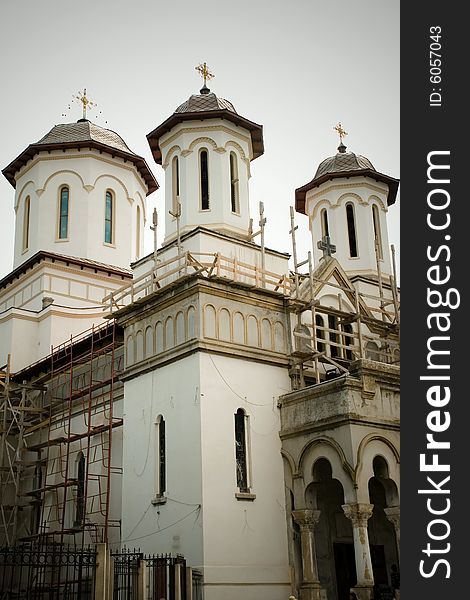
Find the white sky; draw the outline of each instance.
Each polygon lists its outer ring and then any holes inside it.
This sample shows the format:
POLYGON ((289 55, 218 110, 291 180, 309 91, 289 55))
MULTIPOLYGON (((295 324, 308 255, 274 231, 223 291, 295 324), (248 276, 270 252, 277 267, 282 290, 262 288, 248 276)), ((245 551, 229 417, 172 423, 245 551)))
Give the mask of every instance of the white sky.
MULTIPOLYGON (((264 201, 267 220, 266 245, 290 253, 289 206, 294 204, 294 189, 311 180, 320 161, 336 152, 338 138, 332 127, 340 120, 349 134, 344 140, 349 150, 369 157, 376 169, 399 179, 399 0, 281 0, 180 0, 176 2, 157 0, 97 0, 89 3, 67 0, 2 0, 0 8, 0 55, 3 60, 3 83, 0 99, 1 134, 0 167, 5 168, 25 147, 43 137, 56 123, 76 121, 81 115, 80 107, 74 103, 66 118, 62 117, 74 94, 84 87, 103 113, 93 121, 118 132, 134 152, 144 156, 162 187, 148 198, 148 216, 155 205, 163 218, 164 188, 163 169, 154 163, 145 137, 193 93, 198 93, 202 83, 194 67, 205 60, 216 78, 208 85, 219 96, 231 100, 239 114, 264 126, 265 155, 253 162, 250 189, 252 216, 256 219, 259 200, 264 201)), ((0 278, 11 270, 13 258, 14 212, 14 189, 0 175, 0 278)), ((300 259, 311 248, 307 217, 298 214, 300 259)), ((389 238, 399 251, 399 201, 389 211, 389 238)), ((152 237, 147 220, 146 252, 152 251, 152 237)))

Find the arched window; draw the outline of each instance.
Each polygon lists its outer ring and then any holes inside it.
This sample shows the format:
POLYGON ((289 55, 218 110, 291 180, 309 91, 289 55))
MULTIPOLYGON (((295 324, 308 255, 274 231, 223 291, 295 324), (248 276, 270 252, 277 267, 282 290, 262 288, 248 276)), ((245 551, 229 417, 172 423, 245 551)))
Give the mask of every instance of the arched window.
POLYGON ((246 423, 247 419, 245 411, 240 408, 235 414, 235 449, 237 485, 241 493, 249 493, 248 472, 247 447, 247 438, 246 423))
POLYGON ((163 497, 166 490, 166 448, 165 421, 162 415, 159 415, 155 421, 156 429, 155 443, 156 447, 156 497, 163 497))
POLYGON ((325 339, 325 335, 323 330, 324 324, 323 316, 317 315, 315 317, 315 323, 317 327, 316 329, 317 347, 318 352, 324 352, 325 350, 325 344, 319 341, 325 339))
POLYGON ((77 483, 76 506, 74 525, 75 527, 79 527, 83 525, 85 516, 85 457, 81 450, 77 458, 77 483))
POLYGON ((240 212, 239 201, 239 188, 238 167, 237 158, 235 152, 230 152, 230 178, 231 200, 231 211, 238 214, 240 212))
POLYGON ((329 236, 329 232, 328 215, 326 208, 325 208, 321 210, 321 223, 322 237, 329 236))
POLYGON ((30 196, 27 196, 25 200, 24 210, 23 223, 23 251, 26 251, 29 247, 29 239, 30 217, 30 196))
POLYGON ((378 206, 374 204, 372 207, 373 223, 374 231, 374 235, 377 246, 377 252, 379 260, 383 260, 383 255, 382 240, 380 222, 378 206))
POLYGON ((179 160, 177 156, 175 156, 172 161, 172 211, 175 215, 178 210, 178 205, 180 192, 179 185, 179 160))
POLYGON ((357 243, 356 230, 354 208, 350 202, 346 207, 347 224, 349 241, 350 255, 353 258, 358 256, 357 247, 357 243))
POLYGON ((137 206, 136 213, 136 250, 135 255, 136 253, 136 258, 139 258, 140 254, 140 247, 141 243, 140 240, 141 232, 140 227, 141 227, 140 223, 141 219, 140 214, 140 208, 141 207, 137 206))
POLYGON ((60 189, 59 212, 58 237, 60 239, 68 239, 69 210, 69 189, 66 185, 60 189))
POLYGON ((114 198, 113 193, 109 190, 107 190, 105 196, 105 223, 104 242, 110 244, 114 243, 114 204, 114 198))
POLYGON ((366 344, 365 348, 366 352, 366 359, 375 361, 380 362, 380 351, 379 347, 376 343, 372 341, 368 341, 366 344))
POLYGON ((208 152, 205 148, 200 151, 200 184, 201 206, 201 210, 209 210, 209 186, 208 163, 208 152))

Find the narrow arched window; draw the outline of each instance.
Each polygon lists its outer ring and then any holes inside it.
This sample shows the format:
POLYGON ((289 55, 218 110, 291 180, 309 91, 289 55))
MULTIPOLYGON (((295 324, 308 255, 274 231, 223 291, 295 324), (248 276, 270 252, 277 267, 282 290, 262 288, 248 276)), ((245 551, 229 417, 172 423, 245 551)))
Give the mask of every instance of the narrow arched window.
POLYGON ((249 493, 248 474, 247 445, 247 438, 246 423, 247 419, 245 411, 240 408, 235 414, 235 445, 236 473, 237 485, 241 493, 249 493))
POLYGON ((373 205, 372 208, 373 221, 375 242, 376 242, 378 258, 381 260, 383 259, 383 255, 382 240, 380 223, 379 212, 377 205, 373 205))
POLYGON ((321 210, 321 223, 322 237, 329 236, 329 232, 328 215, 326 208, 325 208, 321 210))
POLYGON ((209 210, 209 186, 208 163, 208 153, 206 149, 202 149, 200 152, 200 184, 201 206, 201 210, 209 210))
POLYGON ((25 200, 23 220, 23 251, 26 251, 29 247, 29 239, 30 217, 30 198, 28 195, 25 200))
POLYGON ((137 206, 136 213, 136 250, 135 249, 136 258, 139 258, 140 254, 140 247, 141 243, 140 239, 141 233, 141 223, 140 208, 141 207, 137 206))
POLYGON ((179 160, 177 156, 175 156, 172 161, 172 211, 175 215, 178 210, 178 205, 180 192, 179 185, 179 160))
POLYGON ((85 514, 85 457, 82 451, 78 454, 77 467, 77 483, 76 506, 74 525, 76 527, 82 526, 84 522, 85 514))
POLYGON ((318 352, 324 352, 325 350, 325 344, 320 341, 325 339, 325 335, 323 330, 324 324, 323 316, 317 315, 315 317, 316 330, 317 348, 318 352))
POLYGON ((329 338, 330 346, 330 356, 334 358, 339 356, 339 350, 338 346, 332 344, 338 344, 338 319, 333 315, 329 315, 328 318, 329 338))
POLYGON ((69 188, 65 186, 60 189, 59 214, 58 239, 68 239, 69 213, 69 188))
POLYGON ((114 197, 111 191, 107 189, 105 196, 105 229, 104 242, 110 244, 114 243, 114 231, 113 233, 114 225, 113 221, 114 219, 114 197))
POLYGON ((238 214, 240 210, 239 203, 239 188, 238 167, 237 158, 235 152, 230 152, 230 178, 231 200, 231 211, 238 214))
POLYGON ((161 414, 157 418, 155 423, 156 427, 156 435, 155 439, 156 447, 156 497, 163 497, 166 490, 166 443, 165 420, 161 414))
POLYGON ((357 247, 357 241, 356 230, 354 209, 353 205, 349 203, 346 207, 347 224, 349 241, 350 255, 353 258, 358 256, 357 247))

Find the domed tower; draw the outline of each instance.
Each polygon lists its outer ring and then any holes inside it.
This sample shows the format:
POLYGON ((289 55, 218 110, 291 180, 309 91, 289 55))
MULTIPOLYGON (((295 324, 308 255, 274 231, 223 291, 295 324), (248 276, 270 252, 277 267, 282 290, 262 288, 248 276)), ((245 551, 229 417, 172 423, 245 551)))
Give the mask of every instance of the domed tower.
POLYGON ((308 215, 313 244, 315 263, 323 257, 322 249, 318 248, 318 243, 327 235, 336 247, 335 257, 348 272, 359 273, 377 272, 377 254, 380 261, 381 271, 388 274, 392 273, 390 257, 386 215, 389 207, 395 202, 398 188, 398 180, 378 172, 367 157, 348 151, 342 140, 335 155, 327 158, 319 164, 313 180, 295 191, 296 211, 308 215))
POLYGON ((262 126, 239 115, 230 101, 217 97, 204 83, 199 94, 193 95, 176 109, 173 114, 147 136, 155 161, 165 169, 166 243, 173 241, 177 234, 177 221, 175 216, 181 204, 180 230, 182 234, 200 226, 248 240, 250 219, 249 208, 249 194, 250 162, 264 153, 262 126))
POLYGON ((142 254, 145 213, 145 197, 159 187, 144 159, 132 152, 121 137, 113 131, 101 127, 84 118, 74 123, 56 125, 40 140, 30 145, 3 170, 3 174, 16 190, 15 199, 16 225, 15 230, 14 269, 40 251, 45 251, 92 260, 125 268, 142 254))

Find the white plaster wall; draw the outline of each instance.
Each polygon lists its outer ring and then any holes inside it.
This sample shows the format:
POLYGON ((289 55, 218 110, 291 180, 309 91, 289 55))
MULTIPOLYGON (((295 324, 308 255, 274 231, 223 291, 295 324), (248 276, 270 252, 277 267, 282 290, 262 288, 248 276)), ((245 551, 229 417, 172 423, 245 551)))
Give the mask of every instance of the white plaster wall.
POLYGON ((201 443, 199 377, 199 359, 196 354, 125 382, 124 413, 122 511, 122 544, 139 547, 145 552, 171 552, 184 554, 189 564, 199 566, 203 564, 202 525, 202 514, 198 507, 202 502, 201 481, 201 443), (156 492, 156 431, 155 420, 159 414, 165 418, 167 465, 167 500, 165 504, 153 506, 151 502, 156 492))
POLYGON ((15 208, 16 213, 14 263, 14 269, 40 250, 44 250, 77 257, 86 258, 122 267, 129 267, 130 263, 141 255, 143 247, 143 234, 145 211, 146 186, 137 170, 131 163, 94 150, 69 150, 39 154, 20 170, 16 179, 15 208), (69 227, 67 240, 58 240, 58 217, 60 188, 65 185, 69 187, 69 227), (105 191, 111 189, 115 197, 115 227, 113 244, 104 244, 105 191), (23 226, 25 199, 30 196, 30 224, 29 247, 23 252, 23 226), (140 232, 140 249, 136 249, 136 206, 140 206, 141 215, 140 232))
POLYGON ((176 235, 176 220, 167 212, 172 210, 172 161, 175 155, 179 158, 181 218, 180 225, 182 234, 198 225, 203 225, 218 230, 229 231, 246 236, 249 224, 249 197, 248 182, 250 175, 250 162, 252 153, 250 132, 226 120, 218 119, 205 119, 204 121, 184 122, 177 125, 160 139, 163 167, 165 171, 165 222, 166 240, 172 240, 176 235), (209 210, 201 210, 199 168, 199 156, 202 147, 208 150, 209 196, 209 210), (234 152, 237 158, 238 168, 240 214, 233 213, 231 209, 230 184, 230 152, 234 152))
POLYGON ((323 208, 327 209, 331 242, 336 245, 335 257, 347 272, 377 271, 376 261, 372 209, 373 204, 377 205, 379 211, 383 253, 384 257, 381 263, 381 268, 384 273, 391 274, 391 268, 387 222, 386 215, 388 211, 387 202, 388 185, 364 177, 356 177, 347 179, 340 178, 326 182, 320 186, 307 192, 306 199, 306 212, 309 217, 315 265, 323 255, 322 251, 317 248, 317 243, 322 239, 321 212, 323 208), (358 257, 352 258, 350 254, 346 212, 346 203, 354 204, 358 257))
POLYGON ((240 598, 266 598, 284 600, 290 594, 283 471, 278 431, 280 426, 276 402, 279 395, 290 389, 287 369, 222 356, 203 354, 201 358, 201 413, 204 545, 205 599, 210 600, 223 597, 232 600, 240 598), (238 500, 234 497, 237 491, 234 433, 234 415, 238 408, 243 408, 249 417, 248 435, 249 439, 252 492, 257 495, 254 501, 238 500))

